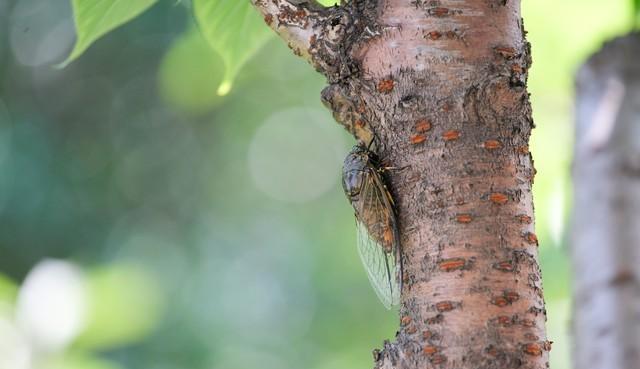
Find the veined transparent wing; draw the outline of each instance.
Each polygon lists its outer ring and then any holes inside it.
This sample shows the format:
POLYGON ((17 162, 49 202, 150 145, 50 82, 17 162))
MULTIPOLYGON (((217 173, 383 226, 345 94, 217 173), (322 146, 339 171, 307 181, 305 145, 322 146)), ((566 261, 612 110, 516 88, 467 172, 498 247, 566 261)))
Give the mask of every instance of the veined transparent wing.
POLYGON ((398 265, 396 262, 395 250, 390 252, 386 252, 383 246, 376 242, 370 235, 365 225, 360 221, 356 219, 358 240, 358 252, 365 268, 370 282, 376 294, 384 306, 388 309, 400 303, 400 284, 398 278, 398 265))
POLYGON ((362 187, 360 208, 356 215, 358 234, 358 251, 370 281, 377 295, 385 307, 389 309, 394 305, 399 304, 401 290, 399 265, 396 259, 399 249, 395 219, 390 197, 380 178, 378 173, 372 170, 366 177, 362 187))

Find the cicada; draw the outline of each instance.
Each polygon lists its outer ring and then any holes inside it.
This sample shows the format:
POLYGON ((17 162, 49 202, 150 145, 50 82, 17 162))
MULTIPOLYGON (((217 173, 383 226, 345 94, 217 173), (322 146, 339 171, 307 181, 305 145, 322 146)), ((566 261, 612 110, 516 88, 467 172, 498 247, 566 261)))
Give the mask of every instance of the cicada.
POLYGON ((347 197, 354 208, 358 235, 357 241, 359 254, 366 270, 369 280, 381 302, 388 310, 394 305, 399 305, 402 280, 402 264, 401 260, 399 236, 394 208, 394 201, 384 182, 383 173, 378 157, 363 144, 358 144, 352 149, 344 161, 343 170, 343 188, 347 197))

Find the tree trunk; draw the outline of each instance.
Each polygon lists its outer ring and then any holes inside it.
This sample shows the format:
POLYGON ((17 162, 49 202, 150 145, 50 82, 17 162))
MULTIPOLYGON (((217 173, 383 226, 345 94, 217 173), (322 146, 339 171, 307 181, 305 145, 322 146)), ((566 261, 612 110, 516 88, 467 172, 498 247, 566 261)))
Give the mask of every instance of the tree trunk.
POLYGON ((575 369, 637 369, 640 365, 640 237, 640 62, 640 32, 609 42, 581 68, 577 77, 577 117, 574 168, 574 208, 572 232, 572 254, 574 270, 574 302, 573 327, 575 369))
POLYGON ((545 336, 545 312, 537 254, 538 243, 533 228, 532 180, 535 172, 527 144, 533 123, 525 84, 530 63, 529 44, 525 41, 518 0, 352 0, 337 7, 323 8, 312 0, 251 0, 263 14, 266 22, 287 41, 292 49, 326 76, 330 85, 322 92, 323 102, 333 110, 335 118, 360 141, 369 142, 375 136, 375 151, 386 163, 401 170, 389 171, 389 186, 396 204, 404 263, 404 284, 400 314, 400 328, 395 341, 375 351, 376 368, 547 368, 550 345, 545 336))

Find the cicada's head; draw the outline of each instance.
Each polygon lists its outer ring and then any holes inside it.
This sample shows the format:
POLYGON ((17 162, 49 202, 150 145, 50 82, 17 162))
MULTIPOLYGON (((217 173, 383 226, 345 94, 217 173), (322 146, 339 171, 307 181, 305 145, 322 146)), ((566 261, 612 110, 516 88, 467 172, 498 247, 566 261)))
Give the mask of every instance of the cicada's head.
POLYGON ((351 199, 357 196, 360 192, 364 183, 368 168, 370 158, 368 149, 362 145, 355 145, 345 159, 343 167, 342 183, 345 194, 351 199))

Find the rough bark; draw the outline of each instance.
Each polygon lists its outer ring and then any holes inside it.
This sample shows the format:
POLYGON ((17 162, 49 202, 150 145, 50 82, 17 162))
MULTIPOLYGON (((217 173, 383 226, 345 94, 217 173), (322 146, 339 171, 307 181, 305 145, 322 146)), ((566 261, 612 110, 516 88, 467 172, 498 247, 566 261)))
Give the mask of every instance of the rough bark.
POLYGON ((572 255, 574 270, 574 304, 573 325, 575 369, 637 369, 640 365, 640 231, 640 62, 640 34, 636 33, 608 43, 581 68, 577 77, 576 136, 574 167, 574 208, 572 232, 572 255))
POLYGON ((528 144, 532 122, 526 80, 531 61, 520 15, 519 0, 352 0, 337 7, 323 9, 310 0, 252 0, 271 27, 286 38, 292 48, 326 76, 330 85, 321 93, 324 103, 333 110, 335 119, 362 141, 368 142, 375 136, 375 151, 391 166, 404 169, 388 172, 389 186, 396 203, 405 267, 399 331, 395 341, 375 351, 376 368, 471 368, 476 369, 547 368, 550 345, 545 334, 545 313, 533 220, 532 183, 535 172, 528 144), (303 31, 306 38, 292 41, 288 35, 303 31), (290 21, 292 12, 307 20, 290 21))

